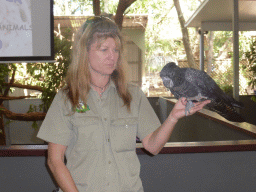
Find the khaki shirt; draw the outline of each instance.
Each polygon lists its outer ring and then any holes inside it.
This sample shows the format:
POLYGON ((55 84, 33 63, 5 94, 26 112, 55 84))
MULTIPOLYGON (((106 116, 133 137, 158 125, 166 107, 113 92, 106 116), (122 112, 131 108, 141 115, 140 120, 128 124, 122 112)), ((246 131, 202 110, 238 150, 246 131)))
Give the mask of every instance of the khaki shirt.
POLYGON ((140 177, 140 164, 136 152, 136 135, 142 140, 161 125, 159 120, 143 92, 137 86, 129 85, 129 90, 132 95, 131 112, 128 112, 117 92, 114 84, 111 80, 110 85, 100 98, 97 92, 91 88, 87 102, 90 110, 83 113, 76 113, 70 115, 71 105, 62 90, 57 93, 48 112, 37 136, 45 141, 60 144, 68 147, 65 153, 67 161, 67 166, 77 187, 80 192, 104 192, 108 191, 115 192, 142 192, 143 189, 140 177))

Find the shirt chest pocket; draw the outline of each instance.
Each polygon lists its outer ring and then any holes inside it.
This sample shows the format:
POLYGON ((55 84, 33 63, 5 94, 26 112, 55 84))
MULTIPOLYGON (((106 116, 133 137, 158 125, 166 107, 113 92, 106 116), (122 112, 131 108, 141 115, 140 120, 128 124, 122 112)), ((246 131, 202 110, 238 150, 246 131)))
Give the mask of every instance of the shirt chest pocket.
POLYGON ((131 117, 129 118, 119 118, 111 121, 111 125, 112 129, 111 131, 112 141, 112 146, 115 150, 117 152, 131 151, 135 150, 136 146, 136 138, 138 123, 138 118, 136 117, 131 117))
POLYGON ((74 130, 76 133, 77 138, 76 143, 76 148, 81 150, 90 149, 88 148, 92 149, 92 148, 96 149, 97 147, 97 142, 101 141, 102 139, 102 129, 100 129, 99 122, 99 117, 97 116, 87 116, 83 114, 76 114, 72 122, 74 130))

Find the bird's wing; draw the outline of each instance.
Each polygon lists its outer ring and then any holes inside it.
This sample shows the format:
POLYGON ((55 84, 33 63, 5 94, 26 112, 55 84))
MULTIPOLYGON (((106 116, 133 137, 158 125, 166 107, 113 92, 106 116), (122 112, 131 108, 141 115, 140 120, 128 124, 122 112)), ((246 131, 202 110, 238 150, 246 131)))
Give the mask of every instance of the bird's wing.
POLYGON ((238 104, 240 102, 238 102, 234 99, 223 92, 211 77, 207 74, 205 72, 194 69, 187 68, 185 77, 187 81, 194 85, 198 91, 199 92, 204 96, 208 98, 212 102, 207 105, 211 110, 212 110, 218 113, 222 116, 231 121, 238 122, 244 122, 245 120, 234 108, 234 103, 238 104))
POLYGON ((198 95, 198 93, 196 87, 192 84, 186 80, 185 75, 185 71, 179 68, 176 68, 173 77, 172 76, 173 86, 170 90, 174 95, 176 98, 185 97, 192 97, 198 95))
POLYGON ((229 104, 232 105, 232 103, 234 99, 229 96, 223 92, 213 79, 206 73, 203 71, 198 70, 190 68, 187 68, 185 77, 187 81, 195 86, 196 88, 202 95, 212 99, 218 100, 219 99, 223 100, 229 104))

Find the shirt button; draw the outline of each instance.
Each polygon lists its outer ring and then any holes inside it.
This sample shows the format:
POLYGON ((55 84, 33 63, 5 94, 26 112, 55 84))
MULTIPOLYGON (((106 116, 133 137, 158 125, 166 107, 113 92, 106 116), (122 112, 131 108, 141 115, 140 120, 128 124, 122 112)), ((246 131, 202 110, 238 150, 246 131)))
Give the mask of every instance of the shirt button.
POLYGON ((110 139, 107 139, 107 142, 110 142, 110 139))
POLYGON ((104 118, 105 121, 107 121, 107 118, 104 118))
POLYGON ((110 164, 111 164, 111 161, 107 162, 110 164))

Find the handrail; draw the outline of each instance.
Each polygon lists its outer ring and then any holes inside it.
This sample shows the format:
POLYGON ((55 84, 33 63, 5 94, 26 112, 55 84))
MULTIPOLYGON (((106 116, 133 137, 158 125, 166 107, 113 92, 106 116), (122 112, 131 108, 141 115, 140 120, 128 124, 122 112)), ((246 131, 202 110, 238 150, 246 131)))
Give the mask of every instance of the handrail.
POLYGON ((0 146, 0 157, 5 157, 22 156, 46 156, 47 154, 48 145, 13 145, 9 146, 0 146))
MULTIPOLYGON (((196 142, 170 142, 166 144, 159 154, 163 154, 192 153, 200 153, 219 152, 242 151, 256 151, 256 140, 237 140, 235 141, 218 141, 196 142)), ((13 145, 8 147, 4 146, 0 146, 0 157, 7 157, 30 156, 47 156, 48 145, 13 145)), ((142 143, 136 143, 136 151, 138 155, 145 154, 149 154, 143 147, 142 143)))
MULTIPOLYGON (((166 144, 159 154, 168 154, 187 153, 199 153, 220 152, 241 151, 256 151, 256 140, 237 140, 235 141, 214 141, 194 142, 170 142, 166 144)), ((140 143, 138 144, 137 145, 137 154, 148 154, 148 153, 143 147, 141 143, 140 143)))

